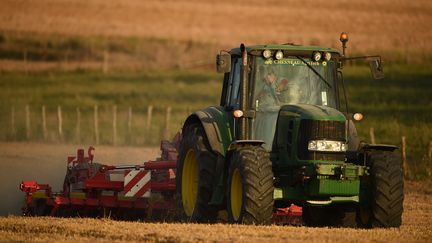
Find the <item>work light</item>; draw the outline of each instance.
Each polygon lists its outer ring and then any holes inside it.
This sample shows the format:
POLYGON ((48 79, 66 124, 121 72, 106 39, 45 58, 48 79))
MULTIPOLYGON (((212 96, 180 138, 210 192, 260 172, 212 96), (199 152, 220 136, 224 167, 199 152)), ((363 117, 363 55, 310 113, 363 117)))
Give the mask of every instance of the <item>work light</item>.
POLYGON ((329 52, 325 52, 324 55, 324 59, 328 61, 331 59, 331 53, 329 52))
POLYGON ((275 57, 278 61, 279 60, 283 58, 283 52, 280 50, 276 52, 275 57))
POLYGON ((263 51, 263 57, 267 59, 271 57, 271 53, 272 54, 270 50, 267 49, 263 51))
POLYGON ((313 60, 317 62, 321 59, 321 53, 319 52, 314 52, 313 55, 313 60))

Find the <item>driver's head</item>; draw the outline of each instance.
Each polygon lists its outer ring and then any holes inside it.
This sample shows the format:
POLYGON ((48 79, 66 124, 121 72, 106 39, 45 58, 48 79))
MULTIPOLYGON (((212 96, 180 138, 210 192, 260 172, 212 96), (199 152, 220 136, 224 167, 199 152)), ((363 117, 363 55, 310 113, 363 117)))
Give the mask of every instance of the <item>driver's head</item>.
POLYGON ((265 82, 269 85, 273 83, 277 78, 274 70, 273 67, 269 67, 262 73, 264 73, 264 77, 263 78, 265 82))

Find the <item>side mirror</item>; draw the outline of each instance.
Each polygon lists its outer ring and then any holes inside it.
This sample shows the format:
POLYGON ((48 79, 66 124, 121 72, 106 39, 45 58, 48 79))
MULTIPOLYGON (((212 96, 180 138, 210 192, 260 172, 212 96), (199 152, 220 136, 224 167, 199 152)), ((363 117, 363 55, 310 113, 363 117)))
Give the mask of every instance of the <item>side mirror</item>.
POLYGON ((216 56, 216 68, 218 73, 227 73, 231 71, 231 55, 228 53, 221 53, 216 56))
POLYGON ((384 78, 384 73, 382 65, 381 60, 377 58, 375 58, 369 62, 370 67, 372 76, 375 80, 382 79, 384 78))

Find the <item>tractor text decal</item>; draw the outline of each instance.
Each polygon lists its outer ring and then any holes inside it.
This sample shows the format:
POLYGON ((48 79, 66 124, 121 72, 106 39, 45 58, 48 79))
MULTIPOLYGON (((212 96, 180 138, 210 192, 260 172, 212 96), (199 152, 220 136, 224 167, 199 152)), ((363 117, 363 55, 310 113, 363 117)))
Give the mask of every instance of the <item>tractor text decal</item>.
MULTIPOLYGON (((295 66, 303 66, 307 65, 302 61, 300 60, 284 59, 280 60, 275 60, 269 59, 265 61, 265 64, 269 65, 274 64, 290 65, 295 66)), ((307 61, 307 63, 311 66, 319 66, 321 65, 325 67, 327 64, 326 60, 321 63, 319 62, 307 61)))

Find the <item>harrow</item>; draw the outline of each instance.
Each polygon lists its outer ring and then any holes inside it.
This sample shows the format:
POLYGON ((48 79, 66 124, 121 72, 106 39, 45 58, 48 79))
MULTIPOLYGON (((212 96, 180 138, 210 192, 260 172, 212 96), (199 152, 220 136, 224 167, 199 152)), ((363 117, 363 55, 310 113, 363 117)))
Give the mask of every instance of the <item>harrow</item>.
MULTIPOLYGON (((67 170, 62 191, 54 192, 49 184, 40 184, 35 181, 22 181, 19 187, 25 194, 25 201, 22 209, 23 215, 31 216, 82 217, 106 217, 123 220, 168 221, 176 221, 176 164, 181 136, 177 134, 171 142, 165 140, 160 142, 161 156, 155 160, 148 161, 142 164, 130 165, 105 165, 94 160, 94 147, 90 146, 87 151, 87 157, 84 149, 78 149, 76 155, 67 157, 67 170)), ((294 205, 287 208, 277 208, 273 215, 273 223, 282 225, 291 224, 301 224, 302 208, 294 205)), ((226 218, 221 216, 219 222, 225 222, 226 218)))

